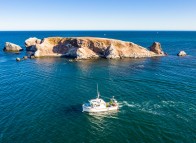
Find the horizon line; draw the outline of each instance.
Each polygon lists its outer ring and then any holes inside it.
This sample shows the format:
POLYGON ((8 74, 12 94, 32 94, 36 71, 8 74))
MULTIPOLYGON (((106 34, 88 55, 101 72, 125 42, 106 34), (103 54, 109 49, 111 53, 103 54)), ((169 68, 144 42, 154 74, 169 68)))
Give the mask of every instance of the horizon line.
POLYGON ((17 32, 22 31, 20 32, 25 31, 23 32, 28 31, 33 31, 31 32, 36 31, 34 32, 39 31, 157 31, 155 32, 162 31, 188 31, 186 32, 191 31, 189 32, 193 31, 192 32, 196 31, 196 30, 185 30, 187 29, 177 30, 174 29, 170 30, 172 29, 168 30, 162 30, 158 29, 148 30, 143 30, 145 29, 140 30, 136 29, 138 30, 129 30, 131 29, 123 30, 119 29, 115 30, 110 30, 104 29, 98 30, 94 29, 88 30, 79 29, 73 30, 67 30, 69 29, 65 30, 67 29, 58 30, 52 29, 53 30, 49 29, 51 30, 47 29, 49 30, 43 30, 45 29, 41 30, 38 29, 30 30, 31 29, 27 30, 28 29, 22 30, 1 30, 0 28, 0 32, 15 32, 19 31, 17 32))

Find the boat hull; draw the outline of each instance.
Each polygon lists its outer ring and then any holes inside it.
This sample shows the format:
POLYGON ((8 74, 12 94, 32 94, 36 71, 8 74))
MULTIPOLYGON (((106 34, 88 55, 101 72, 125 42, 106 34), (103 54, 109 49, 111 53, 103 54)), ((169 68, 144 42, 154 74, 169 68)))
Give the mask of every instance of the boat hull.
POLYGON ((95 108, 89 107, 87 107, 83 105, 83 112, 104 112, 111 111, 118 110, 118 106, 114 106, 103 108, 99 108, 93 107, 95 108))

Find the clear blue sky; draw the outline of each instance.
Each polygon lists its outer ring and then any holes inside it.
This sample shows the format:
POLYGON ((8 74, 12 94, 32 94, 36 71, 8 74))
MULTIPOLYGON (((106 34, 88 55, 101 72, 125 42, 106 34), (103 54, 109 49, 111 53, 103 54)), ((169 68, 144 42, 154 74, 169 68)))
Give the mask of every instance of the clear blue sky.
POLYGON ((196 0, 0 0, 0 30, 196 30, 196 0))

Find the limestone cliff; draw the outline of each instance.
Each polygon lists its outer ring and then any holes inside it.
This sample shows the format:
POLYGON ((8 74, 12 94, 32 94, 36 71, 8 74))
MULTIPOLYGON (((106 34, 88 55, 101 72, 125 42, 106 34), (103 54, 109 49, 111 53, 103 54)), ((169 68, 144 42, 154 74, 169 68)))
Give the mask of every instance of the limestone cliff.
POLYGON ((50 37, 48 38, 44 38, 41 42, 40 44, 36 44, 35 46, 36 50, 34 55, 36 56, 34 57, 55 56, 65 56, 74 58, 79 59, 86 59, 99 58, 99 57, 111 59, 122 58, 138 58, 145 57, 162 56, 165 54, 163 53, 159 54, 152 51, 150 51, 145 48, 131 42, 127 42, 118 40, 101 38, 84 37, 80 37, 74 38, 75 37, 70 38, 54 37, 50 37))

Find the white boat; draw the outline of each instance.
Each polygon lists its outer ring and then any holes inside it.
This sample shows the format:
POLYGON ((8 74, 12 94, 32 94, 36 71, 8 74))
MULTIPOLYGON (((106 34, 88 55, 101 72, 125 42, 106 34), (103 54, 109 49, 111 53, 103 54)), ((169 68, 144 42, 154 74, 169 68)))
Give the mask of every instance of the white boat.
POLYGON ((98 98, 89 100, 89 102, 82 105, 83 111, 84 112, 100 112, 109 111, 118 110, 119 106, 118 107, 118 103, 116 99, 114 99, 114 97, 109 100, 111 101, 106 103, 103 99, 100 98, 100 94, 98 90, 98 84, 97 86, 97 97, 98 98))

